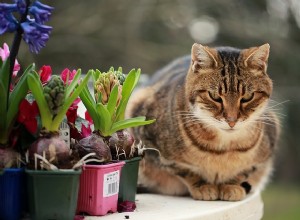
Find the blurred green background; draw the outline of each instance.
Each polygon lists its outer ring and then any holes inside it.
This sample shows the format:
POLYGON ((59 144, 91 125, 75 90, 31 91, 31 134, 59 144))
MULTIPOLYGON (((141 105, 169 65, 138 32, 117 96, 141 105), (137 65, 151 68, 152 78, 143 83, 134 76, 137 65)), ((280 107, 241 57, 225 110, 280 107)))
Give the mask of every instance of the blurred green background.
MULTIPOLYGON (((43 2, 55 7, 51 20, 46 24, 54 27, 46 48, 45 47, 38 56, 28 53, 27 45, 23 43, 19 54, 19 61, 24 67, 33 61, 39 67, 45 64, 51 65, 55 73, 59 73, 66 67, 73 69, 81 68, 85 71, 91 68, 97 68, 104 72, 111 66, 122 66, 125 71, 135 68, 140 67, 144 73, 149 75, 176 57, 190 53, 191 45, 195 42, 211 46, 230 46, 242 48, 261 45, 267 42, 271 45, 271 49, 268 72, 274 82, 274 92, 272 104, 281 118, 282 133, 276 159, 276 166, 271 183, 263 193, 263 198, 265 202, 265 215, 263 219, 300 219, 300 135, 299 131, 300 117, 300 0, 294 0, 160 0, 91 0, 87 1, 77 0, 47 0, 43 2)), ((12 36, 8 34, 1 36, 1 41, 12 42, 12 36)))

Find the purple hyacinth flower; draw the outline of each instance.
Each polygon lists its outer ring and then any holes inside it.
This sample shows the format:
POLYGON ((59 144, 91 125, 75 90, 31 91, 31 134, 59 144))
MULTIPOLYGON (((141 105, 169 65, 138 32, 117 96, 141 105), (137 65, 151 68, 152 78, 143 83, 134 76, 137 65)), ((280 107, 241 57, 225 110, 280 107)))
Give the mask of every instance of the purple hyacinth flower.
POLYGON ((17 29, 18 25, 17 21, 11 13, 12 12, 8 12, 2 11, 2 13, 0 9, 0 35, 4 34, 6 32, 13 32, 17 29))
POLYGON ((37 23, 43 24, 48 21, 51 15, 51 13, 54 8, 43 4, 37 1, 35 1, 30 8, 29 11, 34 17, 37 23))
POLYGON ((37 54, 41 49, 41 48, 45 47, 47 40, 48 42, 50 31, 51 33, 52 27, 44 25, 39 24, 33 19, 28 19, 27 21, 22 23, 21 26, 24 32, 23 37, 24 40, 29 46, 30 51, 37 54))
POLYGON ((54 8, 54 7, 49 6, 41 3, 42 2, 36 1, 31 5, 34 6, 35 6, 41 9, 46 10, 50 12, 52 12, 54 8))
POLYGON ((0 14, 4 13, 13 12, 17 10, 17 6, 16 4, 12 4, 0 3, 0 14))
POLYGON ((12 4, 0 3, 0 35, 6 32, 13 32, 17 29, 18 25, 18 23, 12 13, 17 11, 22 12, 24 13, 26 9, 26 4, 25 0, 15 0, 15 4, 12 4))
POLYGON ((26 10, 27 4, 26 6, 26 1, 24 0, 15 0, 15 3, 17 7, 17 10, 22 14, 24 14, 26 10))

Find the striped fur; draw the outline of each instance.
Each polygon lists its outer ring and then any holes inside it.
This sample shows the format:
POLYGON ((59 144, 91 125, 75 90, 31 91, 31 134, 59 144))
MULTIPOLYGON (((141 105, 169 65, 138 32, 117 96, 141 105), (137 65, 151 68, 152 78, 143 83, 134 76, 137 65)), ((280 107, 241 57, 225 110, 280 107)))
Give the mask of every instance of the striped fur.
POLYGON ((269 44, 242 50, 228 47, 212 48, 206 47, 195 43, 192 48, 191 56, 180 58, 156 73, 149 84, 134 93, 129 103, 128 116, 134 116, 145 115, 148 119, 156 118, 156 123, 141 127, 134 128, 132 132, 137 139, 141 139, 147 148, 155 148, 159 150, 160 154, 155 151, 147 150, 140 166, 139 184, 150 191, 160 193, 172 195, 191 195, 194 199, 207 200, 224 200, 235 201, 243 199, 247 193, 263 187, 267 181, 272 169, 274 150, 278 134, 278 121, 275 115, 267 106, 269 98, 272 92, 272 82, 266 72, 269 50, 269 44))

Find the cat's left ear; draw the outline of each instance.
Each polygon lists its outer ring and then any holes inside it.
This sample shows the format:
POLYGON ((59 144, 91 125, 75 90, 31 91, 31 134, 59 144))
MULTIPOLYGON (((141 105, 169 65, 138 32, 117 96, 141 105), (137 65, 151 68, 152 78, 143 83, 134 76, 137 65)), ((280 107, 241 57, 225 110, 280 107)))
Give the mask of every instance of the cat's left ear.
POLYGON ((261 70, 264 72, 266 72, 268 61, 269 53, 270 49, 270 45, 269 44, 265 44, 259 47, 255 47, 243 50, 242 52, 243 56, 243 63, 245 67, 261 70))

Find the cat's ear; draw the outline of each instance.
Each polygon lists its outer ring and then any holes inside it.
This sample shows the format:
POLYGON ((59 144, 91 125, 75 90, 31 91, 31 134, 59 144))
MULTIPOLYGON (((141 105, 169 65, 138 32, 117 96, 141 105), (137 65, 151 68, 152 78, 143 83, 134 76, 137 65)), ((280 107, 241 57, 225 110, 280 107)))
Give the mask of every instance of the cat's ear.
POLYGON ((243 50, 242 52, 243 56, 243 63, 245 67, 261 70, 264 72, 266 71, 268 62, 269 53, 270 49, 270 45, 269 44, 265 44, 259 47, 255 47, 243 50))
POLYGON ((218 65, 217 59, 218 55, 217 51, 215 49, 207 47, 208 46, 203 46, 200 44, 194 43, 196 44, 193 44, 191 52, 192 66, 192 70, 193 72, 197 72, 202 68, 216 68, 218 65))

